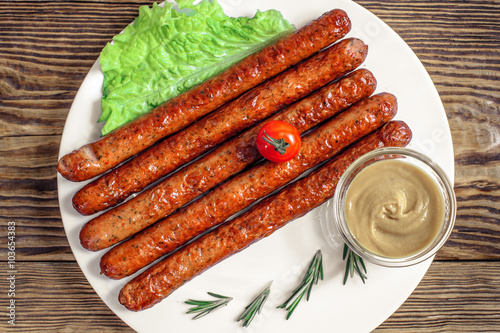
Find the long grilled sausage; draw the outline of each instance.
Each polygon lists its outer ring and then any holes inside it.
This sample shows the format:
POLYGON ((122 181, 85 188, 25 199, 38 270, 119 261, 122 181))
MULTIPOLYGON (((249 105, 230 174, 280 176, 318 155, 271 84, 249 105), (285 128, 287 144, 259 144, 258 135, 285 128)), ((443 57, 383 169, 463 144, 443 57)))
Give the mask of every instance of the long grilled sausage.
POLYGON ((160 221, 113 248, 101 258, 101 272, 112 278, 122 278, 131 274, 214 226, 221 223, 232 215, 294 179, 304 172, 332 156, 348 145, 380 127, 395 116, 397 109, 396 97, 387 93, 382 93, 360 102, 304 137, 298 154, 290 161, 282 163, 265 162, 250 169, 218 187, 210 193, 176 213, 160 221))
POLYGON ((305 214, 333 196, 340 176, 355 159, 374 149, 391 146, 401 147, 407 145, 411 139, 411 132, 405 123, 398 121, 392 121, 374 133, 365 138, 314 172, 300 180, 287 186, 277 194, 263 200, 246 213, 228 222, 176 252, 162 261, 156 264, 128 283, 120 291, 119 300, 128 310, 138 311, 148 308, 159 302, 185 283, 226 258, 244 249, 253 243, 271 234, 291 221, 305 214))
POLYGON ((346 39, 312 57, 248 92, 183 130, 147 150, 126 163, 86 185, 73 196, 73 205, 78 212, 85 215, 92 214, 117 204, 132 194, 140 191, 150 184, 186 163, 245 128, 269 116, 279 110, 359 66, 366 58, 367 46, 359 39, 346 39))
MULTIPOLYGON (((162 218, 168 215, 206 191, 229 178, 260 158, 255 142, 261 125, 257 125, 235 138, 225 143, 212 152, 132 199, 104 213, 85 224, 80 233, 80 241, 84 248, 95 251, 106 248, 129 237, 162 218)), ((365 69, 360 69, 339 80, 326 86, 320 90, 274 115, 268 120, 282 120, 294 126, 300 133, 304 132, 361 100, 370 96, 376 88, 376 81, 371 72, 365 69)))
POLYGON ((72 181, 82 181, 92 178, 109 170, 127 159, 149 147, 164 137, 176 132, 198 119, 259 84, 324 48, 347 34, 351 26, 350 20, 344 11, 337 9, 325 13, 321 17, 279 41, 244 59, 224 72, 170 100, 146 114, 114 131, 95 142, 84 146, 62 157, 59 162, 57 168, 62 176, 72 181))

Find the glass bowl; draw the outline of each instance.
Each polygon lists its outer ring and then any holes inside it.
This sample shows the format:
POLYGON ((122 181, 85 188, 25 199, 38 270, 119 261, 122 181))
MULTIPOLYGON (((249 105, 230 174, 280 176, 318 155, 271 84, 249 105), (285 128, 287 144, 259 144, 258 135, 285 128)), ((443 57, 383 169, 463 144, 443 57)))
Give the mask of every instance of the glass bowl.
POLYGON ((449 179, 441 168, 427 156, 411 149, 389 147, 375 150, 364 155, 356 160, 343 174, 339 180, 335 193, 333 203, 333 216, 334 222, 344 242, 359 256, 368 261, 381 266, 392 267, 401 267, 413 265, 423 261, 434 255, 444 244, 449 237, 454 226, 456 215, 456 200, 452 185, 449 179), (404 161, 416 166, 425 172, 437 185, 441 193, 444 204, 444 219, 441 227, 436 237, 424 248, 418 252, 405 257, 388 257, 373 252, 364 247, 355 237, 350 230, 346 218, 345 206, 346 194, 351 183, 357 174, 368 166, 381 160, 387 160, 387 159, 404 161))

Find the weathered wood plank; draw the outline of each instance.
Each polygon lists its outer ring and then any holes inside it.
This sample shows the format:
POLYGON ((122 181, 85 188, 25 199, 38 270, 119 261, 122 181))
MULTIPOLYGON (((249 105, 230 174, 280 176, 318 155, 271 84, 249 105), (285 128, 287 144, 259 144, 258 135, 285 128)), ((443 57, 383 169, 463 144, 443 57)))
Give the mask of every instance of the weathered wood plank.
POLYGON ((7 136, 32 135, 60 135, 71 103, 82 81, 102 49, 111 38, 125 28, 137 16, 139 6, 145 4, 152 5, 151 1, 132 1, 125 3, 113 2, 71 1, 50 3, 42 1, 1 1, 0 6, 0 33, 2 37, 0 44, 0 106, 0 134, 7 136))
MULTIPOLYGON (((17 271, 15 287, 16 323, 15 327, 10 327, 6 320, 0 320, 0 331, 6 332, 134 332, 117 317, 100 299, 89 284, 75 262, 21 262, 17 261, 16 266, 17 271)), ((2 277, 0 284, 2 290, 9 290, 7 279, 2 277)))
POLYGON ((410 297, 396 312, 374 332, 496 332, 500 327, 500 265, 498 261, 490 262, 434 262, 425 277, 410 297))
MULTIPOLYGON (((500 265, 496 262, 434 262, 419 286, 401 308, 375 331, 380 332, 488 332, 497 331, 500 323, 500 265)), ((119 318, 114 315, 100 299, 87 282, 76 263, 46 262, 19 262, 16 278, 16 328, 11 332, 43 332, 47 331, 68 332, 133 332, 119 318)), ((3 278, 0 281, 0 290, 8 290, 7 280, 3 278)), ((1 320, 0 330, 4 332, 7 327, 6 320, 1 320)))

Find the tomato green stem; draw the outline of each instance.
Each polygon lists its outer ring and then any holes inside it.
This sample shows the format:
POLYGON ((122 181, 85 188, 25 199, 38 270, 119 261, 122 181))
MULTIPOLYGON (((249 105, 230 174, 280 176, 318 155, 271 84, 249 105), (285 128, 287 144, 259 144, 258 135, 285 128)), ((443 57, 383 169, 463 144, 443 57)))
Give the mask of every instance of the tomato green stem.
POLYGON ((272 145, 273 146, 275 151, 277 151, 282 155, 286 154, 286 149, 291 145, 287 142, 286 142, 284 138, 276 139, 273 138, 264 131, 263 140, 272 145))

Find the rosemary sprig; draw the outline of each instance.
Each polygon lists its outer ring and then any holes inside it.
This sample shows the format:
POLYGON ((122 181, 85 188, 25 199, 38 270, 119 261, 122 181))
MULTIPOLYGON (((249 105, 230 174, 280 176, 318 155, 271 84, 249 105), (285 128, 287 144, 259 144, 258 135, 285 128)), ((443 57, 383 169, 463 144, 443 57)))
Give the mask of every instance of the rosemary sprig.
POLYGON ((186 314, 199 313, 192 318, 197 319, 206 315, 228 304, 233 298, 209 292, 208 293, 209 295, 218 298, 218 300, 207 301, 193 300, 188 300, 184 303, 195 306, 186 312, 188 313, 186 314))
POLYGON ((242 327, 248 327, 256 315, 256 314, 260 313, 262 309, 264 304, 268 298, 270 293, 270 288, 272 281, 250 304, 246 306, 242 314, 238 317, 237 321, 243 320, 242 327))
POLYGON ((291 297, 281 305, 276 308, 285 308, 286 311, 288 311, 286 318, 288 320, 299 303, 306 293, 306 300, 309 300, 311 290, 314 284, 317 284, 319 278, 323 279, 322 255, 321 250, 318 250, 314 256, 304 277, 301 283, 292 293, 291 297))
POLYGON ((363 283, 365 283, 365 279, 367 279, 366 273, 367 273, 365 265, 362 258, 356 254, 344 243, 343 258, 344 261, 347 258, 343 283, 345 285, 349 275, 353 277, 355 271, 359 275, 363 283), (361 267, 363 270, 362 272, 361 267))

